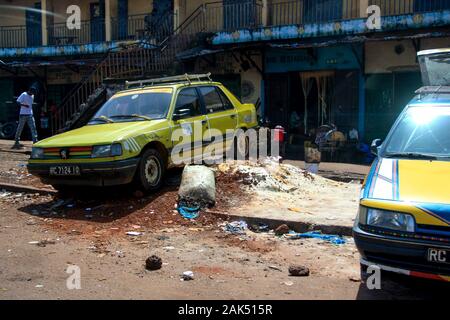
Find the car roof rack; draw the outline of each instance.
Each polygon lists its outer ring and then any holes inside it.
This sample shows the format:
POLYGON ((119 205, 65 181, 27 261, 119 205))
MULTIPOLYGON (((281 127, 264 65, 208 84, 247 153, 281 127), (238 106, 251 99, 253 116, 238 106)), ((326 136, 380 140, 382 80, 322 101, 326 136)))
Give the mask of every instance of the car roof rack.
POLYGON ((137 87, 152 86, 156 84, 169 83, 188 82, 190 85, 194 81, 199 81, 206 80, 212 83, 211 72, 206 74, 187 74, 176 76, 167 77, 151 79, 144 80, 130 81, 126 81, 126 87, 127 89, 131 87, 137 87))
POLYGON ((426 86, 422 87, 415 92, 417 94, 433 94, 446 93, 450 93, 450 86, 426 86))

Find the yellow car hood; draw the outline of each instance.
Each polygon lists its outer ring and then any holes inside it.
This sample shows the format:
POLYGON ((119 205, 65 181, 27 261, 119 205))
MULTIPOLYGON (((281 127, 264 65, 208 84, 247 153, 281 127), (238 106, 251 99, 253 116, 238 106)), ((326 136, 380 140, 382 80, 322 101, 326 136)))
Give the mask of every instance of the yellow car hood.
POLYGON ((156 120, 154 121, 124 122, 120 123, 115 123, 95 125, 90 125, 54 136, 41 141, 34 146, 44 148, 64 147, 87 146, 109 144, 123 140, 136 135, 158 129, 160 124, 166 120, 156 120))
POLYGON ((387 209, 391 206, 393 211, 397 206, 406 204, 420 209, 430 215, 447 225, 450 224, 450 191, 449 187, 450 175, 450 162, 441 161, 382 159, 377 159, 373 165, 371 171, 368 176, 363 191, 362 198, 367 201, 379 200, 391 202, 389 206, 383 209, 387 209))

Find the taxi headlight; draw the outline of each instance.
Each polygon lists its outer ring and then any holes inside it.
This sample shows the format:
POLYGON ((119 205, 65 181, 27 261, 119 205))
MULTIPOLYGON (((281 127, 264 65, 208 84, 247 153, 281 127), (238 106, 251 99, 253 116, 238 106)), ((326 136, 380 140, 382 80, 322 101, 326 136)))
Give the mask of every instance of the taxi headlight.
POLYGON ((44 157, 44 149, 42 148, 33 147, 32 150, 31 155, 31 159, 43 159, 44 157))
POLYGON ((117 143, 117 144, 108 145, 96 146, 93 147, 91 156, 93 157, 91 158, 100 158, 113 157, 122 155, 122 148, 121 144, 117 143))
POLYGON ((415 220, 413 216, 408 214, 401 213, 376 209, 368 208, 367 211, 367 225, 371 226, 399 231, 408 232, 415 232, 415 220))

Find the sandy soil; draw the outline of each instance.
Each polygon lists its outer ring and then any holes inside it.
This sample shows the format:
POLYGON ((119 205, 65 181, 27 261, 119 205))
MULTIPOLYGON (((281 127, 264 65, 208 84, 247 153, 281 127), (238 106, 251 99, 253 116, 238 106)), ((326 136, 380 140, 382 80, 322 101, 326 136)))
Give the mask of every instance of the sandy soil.
MULTIPOLYGON (((369 291, 360 276, 358 253, 350 237, 345 245, 337 246, 317 240, 290 240, 267 233, 254 233, 248 230, 244 235, 231 235, 222 230, 225 221, 201 211, 199 220, 191 221, 182 219, 175 209, 177 198, 177 183, 180 171, 174 170, 168 178, 168 185, 159 194, 143 195, 128 187, 103 189, 85 189, 75 195, 67 195, 63 198, 20 193, 0 192, 0 299, 185 299, 416 299, 442 296, 449 289, 439 284, 383 275, 382 290, 369 291), (65 282, 69 276, 66 272, 68 265, 78 265, 81 271, 81 290, 68 290, 65 282), (288 267, 294 264, 306 266, 312 271, 309 277, 300 278, 288 276, 288 267), (153 254, 162 258, 163 266, 159 271, 145 271, 145 260, 153 254), (180 273, 190 270, 194 273, 194 281, 180 281, 180 273), (129 236, 127 232, 136 232, 138 236, 129 236)), ((268 197, 288 197, 291 192, 297 191, 307 199, 318 192, 304 193, 303 187, 311 178, 307 176, 290 178, 281 176, 282 187, 297 183, 297 190, 264 190, 268 184, 261 184, 259 191, 252 188, 252 175, 240 173, 230 175, 218 170, 217 211, 227 211, 244 206, 260 196, 260 190, 268 197)), ((22 170, 26 155, 0 154, 0 180, 7 179, 14 183, 39 183, 22 170)), ((301 209, 291 214, 301 214, 306 209, 293 197, 276 204, 301 209)), ((316 188, 331 187, 342 190, 342 185, 315 177, 316 188)))
MULTIPOLYGON (((358 254, 351 239, 347 245, 336 246, 316 240, 292 240, 276 237, 269 233, 254 233, 249 231, 244 235, 229 235, 222 230, 222 222, 203 213, 201 220, 194 222, 180 220, 168 207, 160 207, 150 198, 136 199, 128 194, 120 200, 129 205, 130 210, 102 220, 101 214, 95 214, 95 218, 88 218, 83 215, 89 200, 79 200, 76 208, 66 208, 55 214, 39 211, 55 202, 51 197, 14 194, 0 197, 0 299, 90 299, 94 298, 107 299, 113 298, 122 299, 387 299, 424 298, 440 294, 449 287, 441 288, 436 283, 424 285, 401 279, 392 280, 390 276, 383 277, 383 290, 369 291, 359 277, 358 254), (66 281, 69 276, 66 272, 68 265, 78 265, 81 271, 81 290, 67 290, 66 281), (292 263, 307 266, 311 272, 309 277, 302 278, 290 277, 287 270, 292 263), (145 259, 154 254, 162 258, 163 268, 157 271, 145 271, 145 259), (180 273, 189 270, 194 272, 194 281, 180 282, 180 273), (142 235, 134 237, 126 235, 126 231, 139 231, 142 235), (134 207, 137 203, 141 202, 140 208, 134 207)), ((109 194, 109 199, 103 198, 104 203, 115 203, 117 195, 109 194)), ((114 205, 104 212, 116 212, 114 205)), ((171 191, 165 193, 169 203, 171 191)))

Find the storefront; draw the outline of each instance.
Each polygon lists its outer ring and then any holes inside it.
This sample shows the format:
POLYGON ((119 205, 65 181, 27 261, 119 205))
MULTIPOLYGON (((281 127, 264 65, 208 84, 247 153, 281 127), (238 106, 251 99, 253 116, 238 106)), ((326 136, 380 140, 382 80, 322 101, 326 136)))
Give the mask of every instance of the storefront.
POLYGON ((341 45, 339 46, 298 49, 294 48, 270 48, 266 51, 265 60, 265 93, 264 114, 265 118, 272 126, 281 125, 287 129, 290 135, 288 148, 301 152, 304 141, 313 139, 316 130, 321 126, 333 124, 348 139, 354 136, 355 130, 364 133, 364 80, 361 69, 361 64, 363 60, 362 45, 341 45))

